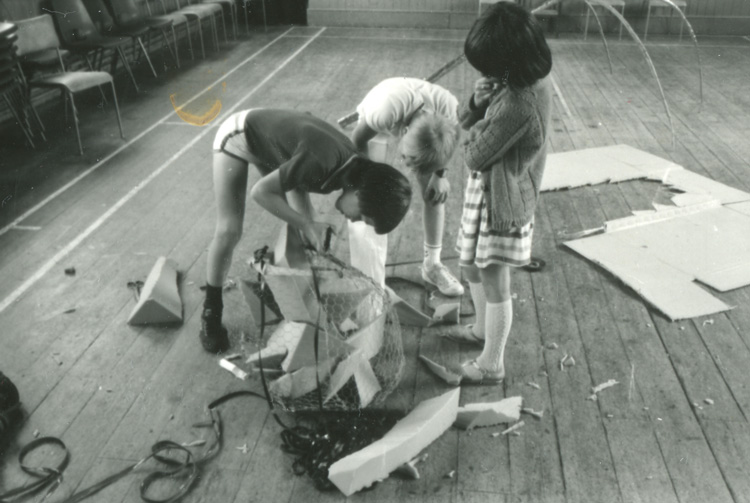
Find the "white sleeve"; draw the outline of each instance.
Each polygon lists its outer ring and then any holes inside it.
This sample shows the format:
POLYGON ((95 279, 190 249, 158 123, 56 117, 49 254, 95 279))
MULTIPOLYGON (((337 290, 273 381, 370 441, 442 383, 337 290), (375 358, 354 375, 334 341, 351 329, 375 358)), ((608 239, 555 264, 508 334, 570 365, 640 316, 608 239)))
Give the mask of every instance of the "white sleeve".
POLYGON ((402 125, 403 120, 411 115, 422 103, 422 99, 399 78, 385 80, 373 88, 365 97, 357 109, 361 120, 364 120, 366 125, 378 133, 395 134, 402 125))

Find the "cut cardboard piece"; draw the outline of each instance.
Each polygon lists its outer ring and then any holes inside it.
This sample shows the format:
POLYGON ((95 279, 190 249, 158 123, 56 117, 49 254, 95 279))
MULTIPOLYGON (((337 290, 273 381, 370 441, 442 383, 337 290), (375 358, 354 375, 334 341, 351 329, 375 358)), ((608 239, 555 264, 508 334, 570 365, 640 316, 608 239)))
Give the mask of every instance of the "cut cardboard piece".
POLYGON ((676 320, 707 315, 729 310, 730 307, 693 282, 694 277, 661 260, 644 248, 628 244, 612 238, 621 233, 605 234, 580 240, 564 243, 568 247, 612 273, 631 288, 647 302, 672 320, 676 320))
MULTIPOLYGON (((265 350, 271 354, 288 353, 281 363, 281 368, 286 372, 291 372, 304 367, 315 365, 315 326, 304 323, 282 321, 267 342, 265 350)), ((334 337, 329 337, 327 331, 320 329, 318 333, 318 353, 319 361, 333 357, 337 357, 346 355, 352 350, 346 343, 334 337)), ((264 359, 264 365, 268 365, 264 359)))
POLYGON ((411 305, 393 291, 390 287, 386 286, 385 289, 389 296, 393 307, 397 315, 401 325, 420 327, 425 328, 431 326, 434 322, 432 318, 411 305))
POLYGON ((360 304, 373 292, 374 286, 358 282, 347 282, 341 281, 337 275, 334 281, 327 281, 324 275, 320 275, 318 287, 320 298, 329 320, 337 325, 343 322, 351 316, 357 309, 360 304))
POLYGON ((551 154, 547 155, 545 171, 541 187, 541 191, 551 191, 604 183, 612 183, 645 178, 653 180, 662 180, 666 177, 672 177, 676 172, 684 170, 681 166, 656 156, 627 145, 615 145, 551 154))
POLYGON ((306 255, 305 246, 300 235, 299 231, 292 227, 288 224, 284 222, 274 247, 274 266, 295 269, 309 269, 309 263, 306 255))
POLYGON ((349 496, 379 480, 386 478, 396 468, 412 459, 421 451, 444 433, 454 423, 457 413, 460 390, 454 389, 440 396, 421 402, 414 410, 401 420, 381 439, 360 450, 337 461, 329 469, 329 478, 344 495, 349 496))
POLYGON ((312 283, 312 272, 295 269, 283 268, 270 265, 266 265, 263 272, 266 283, 272 291, 283 316, 286 320, 298 322, 315 323, 318 317, 320 307, 315 296, 312 283))
POLYGON ((222 358, 219 362, 219 365, 230 372, 238 378, 242 380, 248 380, 249 374, 245 371, 233 363, 226 359, 222 358))
POLYGON ((651 176, 648 178, 662 181, 665 184, 690 194, 708 196, 712 199, 717 199, 723 204, 727 204, 750 201, 750 194, 726 185, 691 171, 684 169, 671 170, 663 177, 651 176))
MULTIPOLYGON (((263 320, 267 323, 278 319, 279 317, 269 305, 267 301, 264 306, 264 319, 261 315, 261 307, 262 303, 258 293, 259 291, 259 284, 243 279, 239 280, 240 289, 246 302, 249 307, 253 324, 259 327, 263 320)), ((274 300, 272 304, 275 308, 279 309, 274 300)))
POLYGON ((258 352, 252 354, 244 361, 258 367, 262 364, 265 369, 280 368, 282 361, 288 356, 288 349, 285 347, 267 347, 258 352))
POLYGON ((319 363, 317 367, 305 367, 291 373, 285 374, 271 383, 269 387, 270 394, 289 399, 297 399, 317 389, 317 380, 323 383, 328 379, 336 361, 333 357, 319 363))
POLYGON ((436 306, 432 317, 433 321, 443 323, 458 324, 460 321, 460 303, 444 303, 436 306))
POLYGON ((419 358, 427 367, 432 372, 448 384, 456 386, 460 385, 462 377, 458 374, 449 370, 444 366, 437 363, 424 355, 420 355, 419 358))
POLYGON ((129 316, 127 323, 132 325, 177 323, 182 321, 182 304, 178 289, 176 264, 165 257, 159 257, 150 272, 140 294, 139 300, 129 316))
POLYGON ((364 355, 361 350, 357 350, 339 363, 332 375, 324 402, 327 402, 337 394, 351 378, 355 378, 355 383, 357 387, 359 395, 361 408, 367 407, 371 401, 381 389, 381 387, 373 371, 369 361, 364 355))
POLYGON ((520 417, 523 400, 521 396, 517 396, 504 399, 497 402, 487 403, 476 403, 468 404, 458 409, 457 416, 454 426, 461 429, 468 430, 475 428, 482 427, 491 426, 503 423, 509 423, 518 421, 520 417))
POLYGON ((381 315, 366 326, 360 329, 345 340, 347 345, 354 349, 362 352, 363 356, 367 359, 374 357, 380 350, 383 344, 386 316, 381 315))
POLYGON ((388 241, 387 234, 380 235, 376 234, 374 228, 362 221, 358 222, 354 222, 347 220, 348 224, 348 236, 350 252, 350 264, 375 281, 381 287, 385 286, 385 268, 387 257, 387 253, 388 241))

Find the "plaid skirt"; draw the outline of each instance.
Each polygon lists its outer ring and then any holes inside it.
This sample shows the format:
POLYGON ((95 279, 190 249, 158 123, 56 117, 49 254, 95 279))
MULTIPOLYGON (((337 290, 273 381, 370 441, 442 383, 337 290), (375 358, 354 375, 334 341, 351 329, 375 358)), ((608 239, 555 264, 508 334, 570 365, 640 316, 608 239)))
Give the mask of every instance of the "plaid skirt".
POLYGON ((475 265, 481 269, 491 264, 500 264, 518 267, 526 265, 530 263, 533 228, 533 220, 522 227, 512 227, 503 231, 497 231, 490 228, 488 207, 485 202, 484 182, 480 174, 474 172, 469 176, 464 198, 463 211, 455 250, 460 253, 459 262, 461 266, 468 266, 475 265))

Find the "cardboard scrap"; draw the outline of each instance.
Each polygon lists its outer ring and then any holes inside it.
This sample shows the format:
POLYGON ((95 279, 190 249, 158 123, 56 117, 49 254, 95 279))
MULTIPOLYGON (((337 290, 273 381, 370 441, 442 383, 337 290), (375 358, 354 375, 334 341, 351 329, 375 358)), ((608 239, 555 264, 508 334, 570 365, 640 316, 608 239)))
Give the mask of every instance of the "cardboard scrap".
POLYGON ((439 322, 457 324, 460 322, 460 303, 445 303, 437 306, 435 308, 432 318, 435 322, 439 322))
POLYGON ((611 379, 592 388, 592 394, 587 399, 590 400, 597 401, 597 394, 603 390, 618 384, 620 382, 613 379, 611 379))
POLYGON ((370 323, 353 334, 346 339, 346 344, 352 348, 357 350, 361 350, 365 358, 369 359, 375 356, 381 349, 383 342, 386 318, 385 315, 381 315, 370 323))
MULTIPOLYGON (((282 361, 281 366, 284 371, 289 372, 308 366, 314 365, 316 361, 315 352, 315 327, 304 323, 297 323, 291 322, 286 329, 295 332, 286 340, 288 352, 287 357, 282 361)), ((321 327, 318 331, 318 360, 342 357, 350 352, 350 348, 341 340, 331 335, 321 327)))
POLYGON ((274 256, 274 266, 296 269, 309 269, 309 263, 305 251, 305 247, 299 232, 288 224, 284 223, 281 229, 273 250, 274 256))
POLYGON ((318 375, 318 380, 322 383, 327 380, 336 362, 335 358, 331 358, 320 362, 317 367, 305 367, 288 374, 284 374, 269 385, 269 391, 277 396, 294 399, 299 398, 317 389, 316 370, 318 375))
POLYGON ((390 298, 401 325, 421 327, 424 328, 431 326, 434 322, 432 318, 416 308, 399 296, 389 287, 385 285, 385 289, 390 298))
POLYGON ((219 360, 219 365, 223 368, 229 371, 238 378, 244 380, 248 380, 249 374, 235 364, 224 358, 219 360))
POLYGON ((150 272, 140 294, 139 300, 129 316, 127 323, 132 325, 163 323, 174 323, 182 321, 182 303, 178 292, 176 264, 165 257, 159 257, 150 272))
POLYGON ((278 267, 268 264, 263 269, 264 279, 271 290, 284 318, 289 321, 316 323, 320 307, 315 296, 312 284, 312 272, 308 270, 301 270, 278 267))
POLYGON ((267 347, 258 352, 252 354, 246 359, 246 363, 250 363, 257 367, 262 363, 265 367, 263 368, 272 368, 279 367, 282 361, 287 357, 288 351, 287 347, 267 347))
POLYGON ((456 386, 460 385, 461 379, 460 375, 447 369, 447 368, 435 362, 424 355, 420 355, 419 358, 427 367, 430 370, 436 375, 442 379, 448 384, 456 386))
POLYGON ((468 404, 458 409, 456 421, 453 426, 461 429, 468 430, 479 427, 493 426, 502 423, 509 423, 519 420, 523 401, 521 395, 504 399, 496 402, 484 403, 476 403, 468 404))
POLYGON ((323 402, 327 402, 334 397, 349 380, 354 376, 360 398, 360 405, 363 409, 368 405, 381 388, 368 359, 365 356, 362 350, 356 350, 346 358, 339 363, 332 375, 326 396, 323 402))
POLYGON ((520 434, 515 430, 517 430, 525 425, 525 421, 519 421, 507 429, 501 432, 501 435, 506 435, 511 433, 516 435, 520 434))
POLYGON ((440 396, 421 402, 416 408, 400 421, 382 438, 366 447, 335 462, 329 469, 329 478, 344 495, 349 496, 379 480, 386 478, 397 467, 410 460, 447 430, 456 419, 460 389, 454 389, 440 396))

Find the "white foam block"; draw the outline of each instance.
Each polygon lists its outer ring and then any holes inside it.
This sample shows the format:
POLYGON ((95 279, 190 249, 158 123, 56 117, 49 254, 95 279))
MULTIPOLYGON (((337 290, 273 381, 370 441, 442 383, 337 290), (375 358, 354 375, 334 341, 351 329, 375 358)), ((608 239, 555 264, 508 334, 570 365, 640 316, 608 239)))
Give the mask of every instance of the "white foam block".
POLYGON ((440 396, 421 402, 415 409, 399 422, 381 439, 366 447, 339 460, 329 468, 329 478, 344 495, 348 496, 386 477, 400 465, 407 462, 444 433, 455 421, 460 393, 460 389, 454 389, 440 396))
POLYGON ((285 374, 270 384, 269 390, 278 396, 294 399, 301 397, 313 391, 317 388, 317 380, 324 382, 329 376, 335 362, 335 359, 329 359, 320 363, 317 367, 318 378, 316 381, 316 367, 306 367, 289 374, 285 374))

